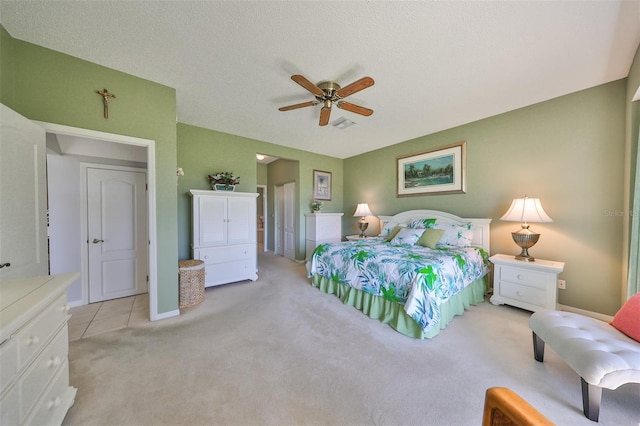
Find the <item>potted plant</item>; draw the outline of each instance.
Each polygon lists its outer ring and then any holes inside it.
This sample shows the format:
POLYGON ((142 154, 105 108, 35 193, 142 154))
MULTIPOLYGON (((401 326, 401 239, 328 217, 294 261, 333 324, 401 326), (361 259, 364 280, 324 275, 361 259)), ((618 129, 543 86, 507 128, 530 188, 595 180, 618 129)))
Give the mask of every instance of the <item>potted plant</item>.
POLYGON ((212 174, 208 175, 209 182, 210 182, 212 189, 216 190, 235 191, 235 185, 240 183, 240 176, 234 176, 232 172, 217 172, 212 174))

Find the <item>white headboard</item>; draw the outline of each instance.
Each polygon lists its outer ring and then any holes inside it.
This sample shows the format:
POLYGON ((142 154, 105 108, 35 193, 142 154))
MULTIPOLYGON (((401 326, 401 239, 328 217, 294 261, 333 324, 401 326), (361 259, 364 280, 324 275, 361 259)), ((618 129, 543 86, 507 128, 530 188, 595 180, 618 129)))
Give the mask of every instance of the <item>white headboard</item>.
POLYGON ((381 230, 384 222, 408 223, 414 220, 431 218, 435 218, 440 223, 451 223, 461 225, 471 223, 474 225, 474 236, 472 242, 474 246, 480 246, 488 253, 490 253, 490 218, 462 218, 452 214, 440 211, 430 210, 412 210, 399 213, 393 216, 377 216, 381 222, 381 230))

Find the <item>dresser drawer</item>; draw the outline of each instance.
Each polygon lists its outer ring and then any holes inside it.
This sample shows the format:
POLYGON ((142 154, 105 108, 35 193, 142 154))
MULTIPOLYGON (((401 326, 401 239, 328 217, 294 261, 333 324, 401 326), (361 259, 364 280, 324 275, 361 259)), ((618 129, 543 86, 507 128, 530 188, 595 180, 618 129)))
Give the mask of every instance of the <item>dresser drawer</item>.
POLYGON ((508 281, 513 283, 522 284, 543 289, 545 288, 550 275, 547 273, 519 268, 513 268, 504 266, 500 268, 500 275, 499 279, 502 281, 508 281))
POLYGON ((21 394, 21 413, 23 418, 29 413, 38 400, 41 394, 56 373, 64 363, 68 361, 68 327, 65 325, 20 379, 18 386, 21 394))
MULTIPOLYGON (((0 347, 0 383, 3 385, 0 391, 1 396, 4 390, 17 374, 19 370, 18 365, 18 360, 17 339, 12 337, 4 342, 0 347)), ((0 422, 0 424, 8 424, 4 422, 0 422)))
POLYGON ((73 405, 77 390, 69 385, 69 369, 68 360, 65 359, 49 386, 44 390, 44 394, 26 422, 31 425, 38 425, 61 424, 68 410, 73 405))
POLYGON ((69 308, 66 302, 66 294, 57 299, 36 318, 17 333, 19 364, 19 368, 23 368, 31 358, 36 353, 46 344, 48 339, 54 332, 58 328, 69 319, 68 312, 69 308))
POLYGON ((204 261, 206 265, 217 264, 239 261, 243 261, 257 258, 257 248, 255 244, 247 244, 243 245, 210 248, 194 250, 194 258, 204 261))
POLYGON ((14 388, 6 394, 1 397, 0 402, 0 425, 16 425, 20 424, 20 401, 18 389, 14 388))
POLYGON ((499 287, 499 295, 506 298, 516 301, 526 302, 527 303, 544 307, 546 299, 546 293, 544 289, 537 288, 524 285, 521 285, 509 282, 501 281, 499 287))

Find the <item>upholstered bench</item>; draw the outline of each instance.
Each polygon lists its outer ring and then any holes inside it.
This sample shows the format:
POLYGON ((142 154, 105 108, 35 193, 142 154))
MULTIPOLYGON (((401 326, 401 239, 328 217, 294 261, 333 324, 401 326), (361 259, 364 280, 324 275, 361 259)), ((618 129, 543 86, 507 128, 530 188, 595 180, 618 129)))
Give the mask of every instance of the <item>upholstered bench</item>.
POLYGON ((640 343, 619 331, 608 323, 579 314, 559 311, 538 311, 530 317, 529 326, 533 333, 533 344, 534 356, 537 361, 543 362, 545 342, 581 377, 582 388, 583 410, 586 417, 593 421, 598 421, 602 388, 613 389, 630 382, 640 383, 640 343))

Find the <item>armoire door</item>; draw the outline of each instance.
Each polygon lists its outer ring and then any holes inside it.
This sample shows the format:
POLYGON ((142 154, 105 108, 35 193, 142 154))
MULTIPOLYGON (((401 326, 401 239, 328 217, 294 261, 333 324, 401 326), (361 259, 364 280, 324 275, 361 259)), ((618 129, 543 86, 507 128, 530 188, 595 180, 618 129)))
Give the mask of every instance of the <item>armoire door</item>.
POLYGON ((228 244, 239 244, 256 242, 256 199, 245 197, 229 197, 227 203, 227 238, 228 244))
POLYGON ((46 163, 45 130, 39 126, 4 105, 0 104, 0 266, 0 279, 16 279, 48 274, 48 264, 46 202, 46 163))

